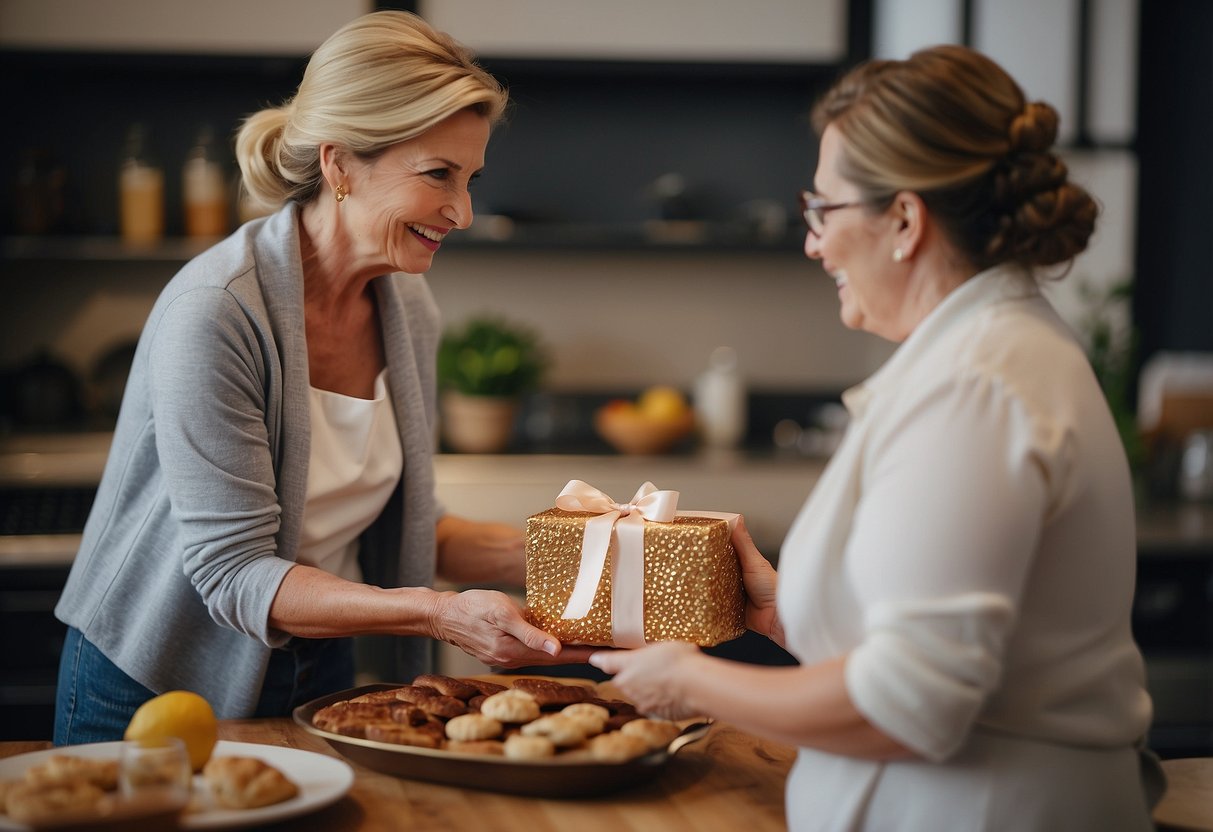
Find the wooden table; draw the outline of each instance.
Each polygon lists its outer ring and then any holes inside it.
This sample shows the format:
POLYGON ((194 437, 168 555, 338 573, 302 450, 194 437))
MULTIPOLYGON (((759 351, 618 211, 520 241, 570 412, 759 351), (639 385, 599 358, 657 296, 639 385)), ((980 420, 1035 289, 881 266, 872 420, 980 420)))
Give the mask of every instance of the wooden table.
MULTIPOLYGON (((351 791, 338 802, 315 813, 263 828, 295 832, 359 832, 408 830, 490 830, 510 832, 647 832, 655 829, 692 832, 785 830, 784 783, 795 754, 792 748, 752 737, 724 724, 716 724, 706 738, 679 751, 659 773, 653 782, 598 798, 554 800, 513 796, 395 778, 352 763, 356 777, 351 791)), ((293 747, 339 757, 324 741, 305 732, 288 719, 226 720, 220 723, 219 739, 293 747)), ((0 757, 47 748, 49 742, 0 742, 0 757)))

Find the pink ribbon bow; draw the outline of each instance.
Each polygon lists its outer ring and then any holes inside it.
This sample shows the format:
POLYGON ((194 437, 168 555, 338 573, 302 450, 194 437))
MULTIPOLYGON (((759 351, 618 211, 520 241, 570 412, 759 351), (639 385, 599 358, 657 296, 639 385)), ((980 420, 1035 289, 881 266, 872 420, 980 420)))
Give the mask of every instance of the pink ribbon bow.
POLYGON ((679 492, 658 490, 651 482, 645 482, 628 503, 617 503, 603 492, 580 480, 571 480, 556 499, 556 506, 566 511, 592 512, 600 516, 588 519, 586 523, 578 575, 562 619, 576 619, 586 617, 593 603, 613 536, 619 542, 611 568, 612 604, 612 633, 615 646, 637 647, 645 645, 643 600, 644 582, 644 525, 646 521, 670 523, 676 515, 679 492))

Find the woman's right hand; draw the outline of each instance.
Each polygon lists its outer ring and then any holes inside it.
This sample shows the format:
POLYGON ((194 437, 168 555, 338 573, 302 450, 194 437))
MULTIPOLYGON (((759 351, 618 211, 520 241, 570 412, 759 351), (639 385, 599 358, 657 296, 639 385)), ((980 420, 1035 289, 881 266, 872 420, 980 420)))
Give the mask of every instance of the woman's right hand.
POLYGON ((739 517, 732 535, 732 542, 740 560, 744 587, 747 598, 746 623, 748 628, 768 637, 784 647, 784 633, 776 609, 777 572, 755 546, 745 524, 744 517, 739 517))
POLYGON ((503 592, 484 590, 467 590, 462 592, 441 592, 431 622, 434 637, 458 647, 485 664, 507 668, 543 664, 584 662, 599 647, 564 647, 556 637, 530 624, 515 601, 503 592))

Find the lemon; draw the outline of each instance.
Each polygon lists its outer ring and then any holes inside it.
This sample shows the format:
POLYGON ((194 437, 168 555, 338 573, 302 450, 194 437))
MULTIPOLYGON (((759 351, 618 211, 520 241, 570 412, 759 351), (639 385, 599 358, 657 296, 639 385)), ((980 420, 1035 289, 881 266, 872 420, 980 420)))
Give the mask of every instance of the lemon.
POLYGON ((217 720, 211 707, 205 698, 193 692, 178 690, 161 694, 146 702, 137 709, 127 727, 124 740, 160 739, 166 737, 179 737, 185 743, 194 771, 199 771, 210 757, 217 740, 217 720))
POLYGON ((637 403, 640 410, 649 420, 660 422, 676 422, 684 419, 688 410, 688 405, 685 397, 679 390, 668 386, 652 386, 643 391, 639 398, 637 403))

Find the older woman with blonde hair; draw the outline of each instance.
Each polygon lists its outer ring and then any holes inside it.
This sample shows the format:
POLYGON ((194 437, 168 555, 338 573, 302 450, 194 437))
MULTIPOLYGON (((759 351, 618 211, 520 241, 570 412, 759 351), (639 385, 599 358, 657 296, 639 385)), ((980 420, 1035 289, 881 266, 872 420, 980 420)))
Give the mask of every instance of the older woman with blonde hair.
POLYGON ((209 700, 220 717, 283 715, 305 700, 354 684, 353 634, 401 635, 396 672, 406 678, 428 669, 434 638, 453 643, 487 664, 530 665, 576 655, 525 620, 516 602, 498 591, 436 592, 434 578, 521 584, 525 571, 521 530, 446 515, 435 501, 431 456, 435 421, 434 360, 441 328, 423 277, 446 235, 472 223, 469 185, 481 170, 491 129, 506 107, 507 93, 459 44, 409 13, 375 12, 350 22, 315 50, 293 100, 250 116, 238 132, 237 155, 249 196, 278 210, 246 225, 186 265, 163 289, 140 338, 108 462, 57 614, 70 628, 60 667, 55 736, 56 744, 118 739, 140 703, 170 689, 191 689, 209 700))
POLYGON ((591 656, 644 710, 670 716, 705 713, 800 748, 786 790, 791 830, 1143 830, 1151 828, 1144 776, 1151 758, 1139 750, 1152 716, 1141 659, 1129 628, 1135 568, 1134 506, 1129 469, 1111 415, 1081 346, 1041 294, 1034 270, 1065 264, 1086 247, 1098 208, 1052 151, 1059 119, 1050 105, 1027 101, 1017 84, 990 59, 968 48, 945 46, 920 51, 904 61, 872 61, 851 71, 817 105, 813 118, 822 138, 813 192, 803 193, 807 250, 837 286, 842 322, 900 344, 877 374, 843 394, 851 424, 780 550, 778 578, 740 523, 734 541, 742 559, 750 627, 786 646, 801 662, 794 668, 764 668, 726 662, 674 643, 591 656))

